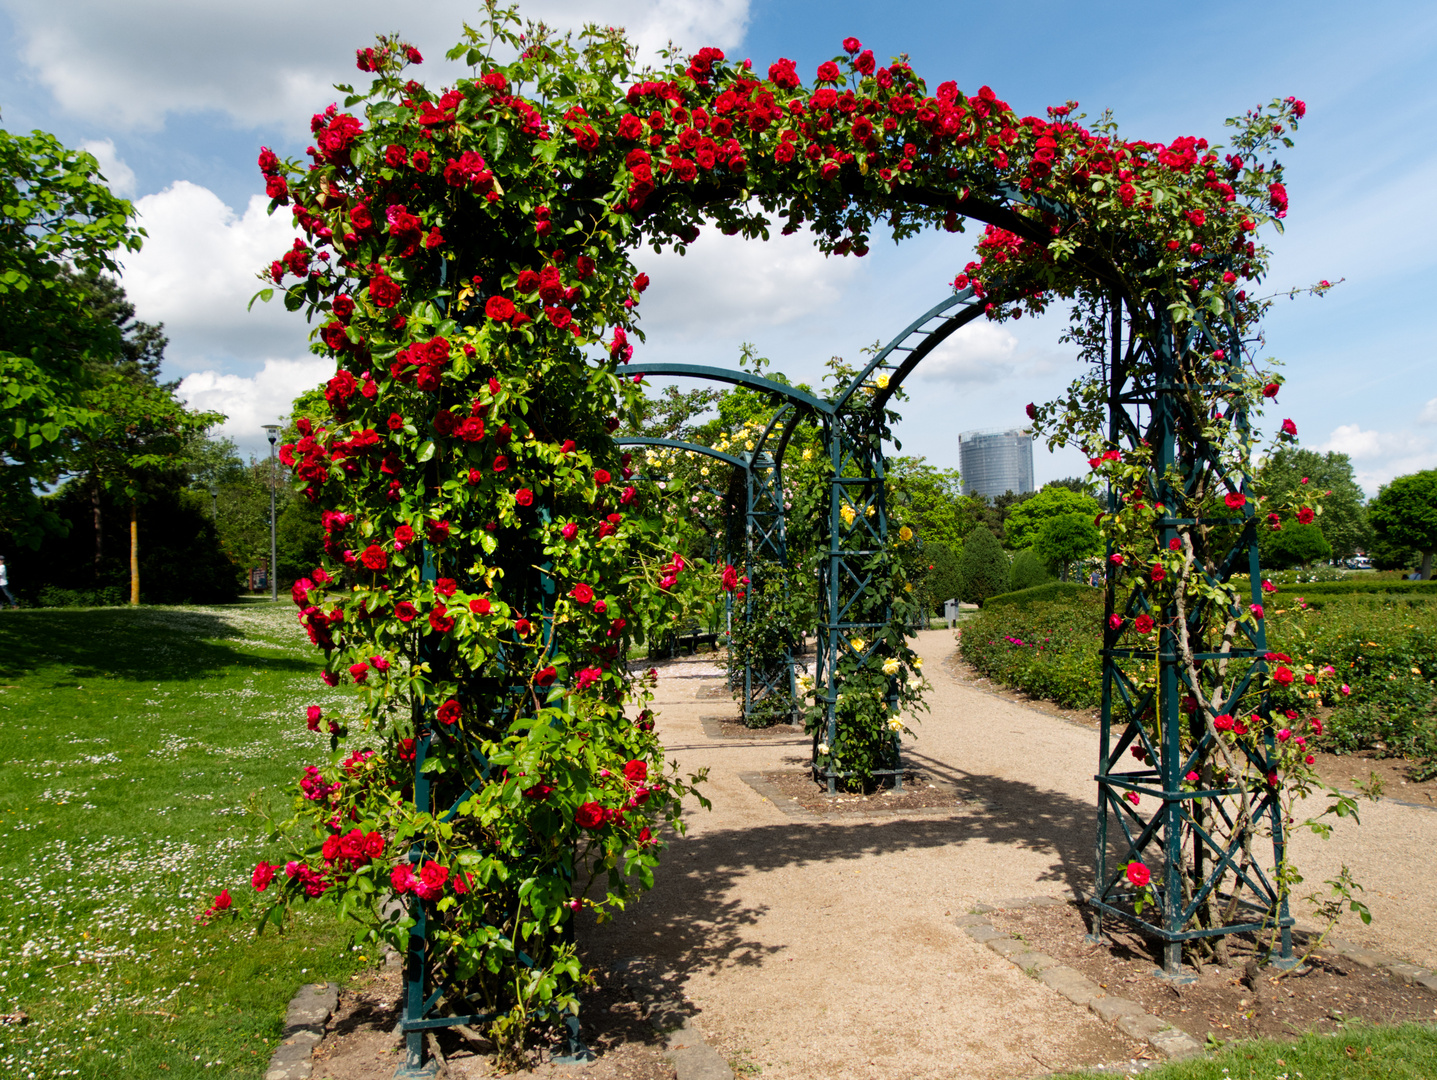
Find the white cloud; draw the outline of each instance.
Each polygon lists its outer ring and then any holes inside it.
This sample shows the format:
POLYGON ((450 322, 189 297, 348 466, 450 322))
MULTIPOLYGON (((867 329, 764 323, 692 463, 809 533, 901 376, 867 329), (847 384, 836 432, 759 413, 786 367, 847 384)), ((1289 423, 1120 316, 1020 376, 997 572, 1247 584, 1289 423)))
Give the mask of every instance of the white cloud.
POLYGON ((301 359, 269 359, 253 377, 246 377, 209 370, 192 373, 181 381, 176 393, 192 409, 217 411, 227 414, 227 420, 219 427, 219 433, 235 440, 243 450, 262 456, 269 451, 262 428, 263 424, 279 422, 288 417, 293 399, 301 393, 318 385, 334 373, 334 360, 313 355, 301 359))
POLYGON ((165 190, 138 200, 139 222, 149 234, 141 252, 126 257, 122 282, 141 320, 165 323, 172 344, 166 354, 171 366, 185 372, 234 360, 257 361, 271 355, 304 352, 309 328, 300 314, 286 312, 278 300, 246 310, 250 299, 263 285, 255 275, 290 247, 295 234, 288 212, 266 215, 267 200, 254 195, 243 215, 238 215, 209 189, 181 180, 165 190))
POLYGON ((814 246, 812 235, 805 230, 786 237, 775 232, 768 242, 749 241, 740 236, 725 236, 709 225, 683 257, 669 249, 658 255, 647 249, 634 253, 634 263, 650 275, 652 283, 640 308, 646 334, 662 330, 664 339, 722 334, 740 341, 752 328, 790 323, 838 304, 846 287, 860 272, 860 261, 852 257, 828 257, 814 246))
MULTIPOLYGON (((352 50, 370 44, 376 33, 398 30, 429 58, 429 68, 442 66, 444 52, 459 38, 464 20, 477 21, 473 0, 448 0, 398 9, 383 0, 310 0, 300 6, 286 0, 134 0, 120 5, 109 0, 65 0, 59 3, 0 0, 19 37, 21 56, 64 110, 90 120, 133 129, 160 129, 167 115, 215 110, 246 126, 298 117, 333 99, 332 84, 357 79, 352 50)), ((737 45, 748 20, 748 0, 538 0, 524 4, 523 16, 574 29, 589 21, 626 26, 632 39, 648 57, 671 39, 687 47, 737 45)))
POLYGON ((1374 496, 1380 487, 1395 477, 1437 466, 1437 450, 1430 439, 1405 430, 1380 431, 1362 429, 1359 424, 1347 424, 1334 429, 1327 441, 1317 447, 1318 451, 1344 453, 1353 460, 1355 478, 1369 496, 1374 496))
POLYGON ((1419 423, 1426 424, 1437 424, 1437 398, 1433 398, 1426 403, 1419 417, 1419 423))
POLYGON ((102 140, 93 140, 81 143, 81 148, 94 156, 100 165, 100 172, 108 182, 111 190, 115 195, 122 197, 134 196, 136 181, 135 173, 119 156, 113 140, 107 138, 102 140))
POLYGON ((980 319, 962 327, 940 344, 917 367, 915 374, 924 379, 971 383, 992 383, 1006 379, 1018 373, 1023 357, 1019 354, 1017 337, 1003 325, 980 319))

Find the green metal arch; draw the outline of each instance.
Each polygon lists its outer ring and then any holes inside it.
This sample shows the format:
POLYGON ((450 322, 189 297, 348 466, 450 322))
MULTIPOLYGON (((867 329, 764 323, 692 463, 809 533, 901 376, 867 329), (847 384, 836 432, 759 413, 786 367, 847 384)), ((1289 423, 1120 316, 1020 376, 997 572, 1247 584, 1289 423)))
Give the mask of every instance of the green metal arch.
POLYGON ((746 470, 750 468, 750 463, 742 458, 727 454, 704 445, 678 440, 643 437, 624 437, 613 440, 617 446, 653 446, 680 450, 697 453, 722 461, 737 468, 746 470))
POLYGON ((835 413, 834 405, 787 384, 768 379, 745 371, 702 365, 655 362, 651 363, 630 364, 623 368, 623 373, 631 375, 656 375, 683 376, 747 386, 770 393, 829 415, 835 413))

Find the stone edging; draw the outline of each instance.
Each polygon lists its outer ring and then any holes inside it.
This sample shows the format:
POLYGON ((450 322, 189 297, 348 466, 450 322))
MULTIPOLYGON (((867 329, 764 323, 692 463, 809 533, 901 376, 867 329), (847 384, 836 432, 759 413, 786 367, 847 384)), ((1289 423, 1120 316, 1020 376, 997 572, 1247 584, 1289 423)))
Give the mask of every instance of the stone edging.
POLYGON ((289 1004, 282 1042, 273 1054, 264 1080, 307 1080, 312 1074, 312 1053, 323 1037, 326 1024, 337 1005, 339 989, 337 983, 308 984, 300 988, 289 1004))
POLYGON ((776 737, 771 735, 737 736, 724 735, 720 725, 724 722, 733 722, 728 718, 710 715, 699 717, 705 737, 739 745, 806 745, 809 741, 802 728, 796 725, 776 724, 764 729, 757 730, 771 731, 777 728, 788 729, 792 736, 786 734, 776 737))
POLYGON ((984 916, 993 911, 1058 905, 1067 902, 1045 896, 1004 900, 992 905, 975 905, 974 913, 957 917, 954 922, 973 939, 1078 1005, 1089 1009, 1102 1020, 1112 1023, 1132 1038, 1145 1042, 1164 1058, 1182 1058, 1202 1053, 1203 1045, 1186 1032, 1149 1013, 1138 1003, 1108 994, 1097 984, 1072 968, 993 927, 984 916))
MULTIPOLYGON (((1045 954, 1033 950, 1025 943, 993 927, 984 916, 994 911, 1053 906, 1073 901, 1071 894, 1066 900, 1045 896, 1010 899, 973 906, 973 913, 957 917, 953 922, 977 941, 1080 1006, 1084 1006, 1135 1039, 1146 1041, 1155 1051, 1167 1058, 1188 1057, 1202 1052, 1203 1048, 1193 1036, 1144 1010, 1138 1003, 1108 994, 1101 987, 1075 969, 1062 964, 1045 954)), ((1366 949, 1340 938, 1328 938, 1322 947, 1362 966, 1382 971, 1403 984, 1418 986, 1437 992, 1437 973, 1379 952, 1366 949)), ((1294 940, 1305 944, 1313 938, 1309 932, 1294 930, 1294 940)))
MULTIPOLYGON (((923 807, 904 809, 875 808, 824 814, 816 813, 782 796, 775 786, 759 772, 741 772, 736 775, 763 799, 787 816, 806 821, 840 822, 856 819, 881 817, 946 816, 984 809, 979 800, 962 800, 957 805, 942 807, 923 807)), ((940 786, 955 790, 952 785, 944 784, 940 786)))
POLYGON ((665 1037, 664 1055, 674 1066, 677 1080, 735 1080, 733 1071, 721 1054, 707 1043, 703 1035, 692 1023, 693 1007, 666 987, 642 959, 628 958, 615 961, 610 969, 643 1007, 646 1020, 657 1032, 665 1037))

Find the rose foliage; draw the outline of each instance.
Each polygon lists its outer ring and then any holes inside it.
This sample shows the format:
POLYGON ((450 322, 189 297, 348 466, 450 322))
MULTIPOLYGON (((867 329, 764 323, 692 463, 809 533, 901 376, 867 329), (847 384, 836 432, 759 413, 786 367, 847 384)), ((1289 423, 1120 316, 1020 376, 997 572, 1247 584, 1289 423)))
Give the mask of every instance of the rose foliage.
MULTIPOLYGON (((324 516, 326 562, 292 590, 329 682, 356 685, 360 717, 306 718, 350 743, 327 764, 307 768, 289 827, 295 852, 272 884, 278 903, 326 894, 403 948, 411 916, 381 915, 382 900, 396 893, 424 906, 432 967, 443 974, 441 1010, 512 1012, 572 1009, 579 970, 569 924, 583 903, 603 918, 652 881, 660 824, 679 824, 679 801, 692 787, 664 767, 641 683, 634 685, 623 659, 650 627, 667 626, 694 567, 683 557, 683 521, 643 511, 610 436, 642 392, 622 369, 642 338, 637 319, 646 282, 629 257, 640 243, 684 249, 710 220, 723 232, 766 237, 775 214, 789 233, 807 223, 827 251, 863 256, 880 221, 899 238, 970 216, 988 223, 978 258, 954 282, 982 292, 991 318, 1014 317, 1061 297, 1091 315, 1117 287, 1144 313, 1257 312, 1234 286, 1261 273, 1265 254, 1252 235, 1287 210, 1280 171, 1261 156, 1302 107, 1291 101, 1243 120, 1231 155, 1189 137, 1166 144, 1124 141, 1108 121, 1086 128, 1068 105, 1022 118, 986 86, 970 96, 948 81, 931 86, 902 59, 882 66, 860 46, 822 65, 810 90, 787 59, 759 72, 710 48, 639 73, 619 32, 593 28, 575 41, 532 28, 521 36, 511 12, 494 12, 450 54, 475 69, 452 87, 428 88, 413 78, 418 52, 393 38, 361 51, 358 63, 374 80, 314 117, 307 164, 259 155, 272 210, 292 214, 300 236, 268 266, 264 291, 315 322, 316 348, 335 358, 326 423, 302 419, 282 454, 324 516)), ((840 667, 854 689, 841 704, 891 696, 901 629, 845 653, 840 667)), ((1102 430, 1081 409, 1069 415, 1074 433, 1102 430)), ((1235 392, 1248 397, 1265 376, 1252 375, 1235 392)))

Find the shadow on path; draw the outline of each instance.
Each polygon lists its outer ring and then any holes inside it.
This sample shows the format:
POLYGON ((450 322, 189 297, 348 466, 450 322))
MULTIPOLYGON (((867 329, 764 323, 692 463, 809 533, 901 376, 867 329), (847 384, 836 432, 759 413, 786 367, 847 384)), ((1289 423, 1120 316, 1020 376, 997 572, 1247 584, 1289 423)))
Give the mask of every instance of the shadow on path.
MULTIPOLYGON (((607 954, 652 956, 670 980, 729 966, 757 966, 784 946, 762 942, 752 929, 771 910, 769 905, 740 900, 742 880, 780 869, 819 871, 866 857, 917 850, 936 853, 974 843, 1019 849, 1051 856, 1051 865, 1039 878, 1051 891, 1087 889, 1091 881, 1095 810, 1092 804, 1017 781, 967 772, 934 762, 913 762, 956 785, 969 806, 948 817, 797 821, 738 828, 709 829, 671 840, 653 892, 608 927, 590 928, 584 936, 607 954)), ((783 903, 804 907, 818 917, 823 908, 841 903, 841 895, 826 877, 785 894, 783 903)), ((1032 892, 1032 885, 1018 880, 1004 897, 1032 892)))

